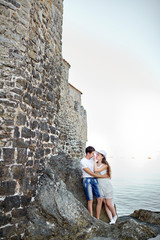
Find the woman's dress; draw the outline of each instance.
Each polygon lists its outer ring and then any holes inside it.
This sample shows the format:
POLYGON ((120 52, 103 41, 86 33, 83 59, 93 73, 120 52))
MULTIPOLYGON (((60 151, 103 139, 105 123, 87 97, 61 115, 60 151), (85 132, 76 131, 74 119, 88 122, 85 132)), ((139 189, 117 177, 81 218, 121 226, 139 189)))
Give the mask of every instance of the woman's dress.
MULTIPOLYGON (((113 199, 113 189, 112 185, 111 180, 110 178, 97 178, 98 180, 100 190, 102 194, 102 197, 106 199, 113 199)), ((104 171, 102 171, 98 173, 102 175, 107 174, 107 170, 102 170, 104 171)), ((100 168, 105 164, 103 164, 98 167, 99 168, 100 168)))

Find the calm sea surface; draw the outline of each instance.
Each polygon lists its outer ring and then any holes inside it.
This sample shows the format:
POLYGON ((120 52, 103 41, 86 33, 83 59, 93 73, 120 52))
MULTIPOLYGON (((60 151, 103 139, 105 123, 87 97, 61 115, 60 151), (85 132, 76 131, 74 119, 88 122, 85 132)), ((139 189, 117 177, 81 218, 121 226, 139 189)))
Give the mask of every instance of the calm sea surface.
POLYGON ((154 179, 140 178, 133 179, 126 178, 128 179, 120 178, 112 179, 112 181, 114 192, 114 200, 118 214, 118 216, 123 216, 128 215, 134 212, 134 210, 143 209, 155 211, 159 211, 160 213, 160 176, 154 179))

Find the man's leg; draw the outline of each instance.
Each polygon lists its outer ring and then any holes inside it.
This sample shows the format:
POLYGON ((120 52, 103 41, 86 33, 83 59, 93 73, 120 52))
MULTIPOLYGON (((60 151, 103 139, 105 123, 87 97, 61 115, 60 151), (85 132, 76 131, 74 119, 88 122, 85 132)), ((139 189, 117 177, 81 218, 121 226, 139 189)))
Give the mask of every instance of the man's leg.
POLYGON ((101 210, 102 206, 103 199, 102 197, 102 193, 100 191, 98 181, 95 177, 92 182, 93 190, 95 196, 97 200, 96 211, 96 218, 99 219, 100 217, 101 210))
POLYGON ((99 197, 100 198, 97 198, 96 212, 96 218, 99 219, 100 217, 101 210, 102 206, 103 198, 99 197))
POLYGON ((93 200, 88 200, 88 210, 91 216, 93 216, 93 200))
POLYGON ((92 179, 90 178, 84 178, 83 180, 83 184, 86 196, 88 203, 88 210, 91 216, 93 216, 93 198, 92 183, 91 185, 92 179))

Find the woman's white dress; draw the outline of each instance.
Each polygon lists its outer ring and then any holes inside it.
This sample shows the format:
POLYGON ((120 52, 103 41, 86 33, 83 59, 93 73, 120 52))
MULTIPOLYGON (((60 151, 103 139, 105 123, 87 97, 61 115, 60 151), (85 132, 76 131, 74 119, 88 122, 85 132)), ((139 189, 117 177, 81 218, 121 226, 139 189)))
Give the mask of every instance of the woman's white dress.
MULTIPOLYGON (((112 185, 111 180, 110 178, 96 178, 98 179, 99 187, 100 190, 103 198, 108 199, 113 199, 113 189, 112 185)), ((107 174, 107 170, 102 170, 104 171, 102 171, 98 173, 102 175, 107 174)), ((100 168, 105 164, 103 164, 98 167, 99 168, 100 168)))

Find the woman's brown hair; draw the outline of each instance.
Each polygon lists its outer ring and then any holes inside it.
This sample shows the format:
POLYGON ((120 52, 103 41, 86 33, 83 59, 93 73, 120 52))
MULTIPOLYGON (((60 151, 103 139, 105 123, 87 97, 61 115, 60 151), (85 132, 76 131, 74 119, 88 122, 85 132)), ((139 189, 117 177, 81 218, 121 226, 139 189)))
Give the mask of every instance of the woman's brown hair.
POLYGON ((111 177, 111 168, 108 162, 104 156, 102 155, 104 154, 100 154, 103 156, 102 163, 107 165, 107 173, 109 177, 110 179, 111 177))

